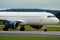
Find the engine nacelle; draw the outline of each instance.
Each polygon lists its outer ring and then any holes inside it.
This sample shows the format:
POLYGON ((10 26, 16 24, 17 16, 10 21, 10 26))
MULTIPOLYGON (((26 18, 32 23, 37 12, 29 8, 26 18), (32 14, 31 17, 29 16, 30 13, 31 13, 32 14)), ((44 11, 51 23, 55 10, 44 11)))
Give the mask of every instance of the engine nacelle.
POLYGON ((8 28, 15 29, 18 27, 18 23, 16 22, 7 22, 6 21, 5 26, 7 26, 8 28))
POLYGON ((32 28, 39 29, 43 26, 41 25, 30 25, 32 28))

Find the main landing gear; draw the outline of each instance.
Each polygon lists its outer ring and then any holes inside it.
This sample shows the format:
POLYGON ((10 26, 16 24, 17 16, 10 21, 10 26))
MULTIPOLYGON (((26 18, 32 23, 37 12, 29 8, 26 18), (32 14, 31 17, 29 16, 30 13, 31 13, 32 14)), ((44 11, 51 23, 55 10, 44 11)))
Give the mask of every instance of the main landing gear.
POLYGON ((24 26, 21 26, 20 29, 20 31, 25 31, 25 30, 24 26))

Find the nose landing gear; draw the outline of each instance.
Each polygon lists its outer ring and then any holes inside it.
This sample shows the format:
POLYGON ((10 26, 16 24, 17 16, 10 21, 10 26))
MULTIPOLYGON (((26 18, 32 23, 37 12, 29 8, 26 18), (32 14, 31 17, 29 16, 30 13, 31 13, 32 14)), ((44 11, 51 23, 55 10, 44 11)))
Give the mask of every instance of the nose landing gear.
POLYGON ((44 24, 43 28, 46 33, 47 31, 47 26, 45 25, 44 24))

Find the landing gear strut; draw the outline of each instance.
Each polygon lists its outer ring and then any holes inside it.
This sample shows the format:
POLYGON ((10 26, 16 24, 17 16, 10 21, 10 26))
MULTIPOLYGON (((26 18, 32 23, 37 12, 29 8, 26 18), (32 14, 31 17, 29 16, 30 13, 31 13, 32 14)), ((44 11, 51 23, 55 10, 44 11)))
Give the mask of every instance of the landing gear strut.
POLYGON ((43 26, 45 33, 47 30, 47 26, 43 26))
POLYGON ((20 29, 20 31, 25 31, 25 30, 24 26, 21 26, 20 29))

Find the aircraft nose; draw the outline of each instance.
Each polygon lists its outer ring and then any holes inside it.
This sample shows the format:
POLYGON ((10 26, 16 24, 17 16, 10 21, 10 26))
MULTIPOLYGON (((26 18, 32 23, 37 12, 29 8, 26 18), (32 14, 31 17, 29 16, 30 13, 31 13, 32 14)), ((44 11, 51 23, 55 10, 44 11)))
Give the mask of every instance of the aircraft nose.
POLYGON ((56 19, 55 21, 58 25, 59 23, 59 19, 56 19))

